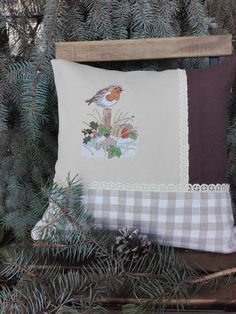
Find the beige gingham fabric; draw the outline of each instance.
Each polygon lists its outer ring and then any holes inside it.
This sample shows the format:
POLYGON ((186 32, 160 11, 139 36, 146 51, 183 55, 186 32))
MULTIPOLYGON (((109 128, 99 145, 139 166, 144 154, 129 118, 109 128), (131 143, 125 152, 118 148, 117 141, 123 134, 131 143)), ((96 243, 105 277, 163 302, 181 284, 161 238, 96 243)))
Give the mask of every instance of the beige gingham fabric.
POLYGON ((230 192, 147 192, 127 191, 99 190, 91 189, 87 191, 85 198, 85 203, 88 210, 95 218, 97 225, 103 229, 116 230, 123 227, 138 228, 143 234, 149 234, 151 238, 172 246, 193 249, 215 252, 229 253, 236 250, 236 239, 234 223, 232 212, 230 192))
MULTIPOLYGON (((230 253, 236 251, 236 231, 231 206, 230 192, 148 192, 89 189, 85 193, 84 200, 85 208, 92 214, 95 219, 97 226, 109 230, 117 230, 124 227, 133 228, 138 228, 141 233, 149 235, 150 239, 157 241, 162 244, 170 245, 176 247, 213 252, 226 253, 230 253)), ((58 213, 58 209, 51 203, 43 217, 36 225, 32 231, 32 239, 39 240, 44 238, 54 231, 60 229, 64 231, 72 230, 73 226, 67 221, 63 221, 63 217, 58 213), (48 234, 48 225, 51 227, 48 234)))

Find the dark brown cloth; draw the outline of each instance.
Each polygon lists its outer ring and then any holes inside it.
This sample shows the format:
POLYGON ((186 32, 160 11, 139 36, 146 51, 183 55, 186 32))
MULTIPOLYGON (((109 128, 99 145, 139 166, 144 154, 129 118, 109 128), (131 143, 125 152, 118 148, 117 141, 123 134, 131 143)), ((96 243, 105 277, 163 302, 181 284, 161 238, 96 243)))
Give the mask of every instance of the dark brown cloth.
POLYGON ((190 147, 189 156, 189 183, 194 184, 221 184, 227 182, 227 155, 226 146, 227 114, 227 107, 229 100, 230 94, 236 71, 236 58, 233 58, 229 61, 221 63, 202 70, 187 70, 189 113, 189 143, 190 147))

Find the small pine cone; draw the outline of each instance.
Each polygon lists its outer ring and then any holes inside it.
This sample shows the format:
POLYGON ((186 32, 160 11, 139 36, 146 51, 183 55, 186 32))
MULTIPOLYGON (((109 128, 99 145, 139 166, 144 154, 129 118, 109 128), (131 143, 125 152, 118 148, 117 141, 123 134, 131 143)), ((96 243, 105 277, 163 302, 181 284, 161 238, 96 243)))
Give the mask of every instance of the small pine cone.
POLYGON ((120 236, 116 236, 116 248, 117 252, 122 254, 135 256, 134 257, 136 258, 142 255, 146 254, 150 251, 152 243, 148 239, 147 235, 141 235, 140 236, 139 231, 140 230, 136 229, 133 230, 126 227, 124 228, 119 230, 120 236))

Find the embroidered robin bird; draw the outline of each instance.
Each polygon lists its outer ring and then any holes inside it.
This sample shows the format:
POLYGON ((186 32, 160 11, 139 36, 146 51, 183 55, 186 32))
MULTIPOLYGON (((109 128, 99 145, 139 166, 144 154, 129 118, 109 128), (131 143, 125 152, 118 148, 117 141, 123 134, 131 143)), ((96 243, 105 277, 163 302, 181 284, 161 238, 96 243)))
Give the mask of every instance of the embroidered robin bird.
POLYGON ((85 101, 87 102, 89 106, 90 105, 93 103, 97 104, 98 106, 105 107, 110 107, 114 105, 119 101, 121 93, 123 90, 121 86, 117 85, 110 85, 109 87, 99 90, 93 97, 85 101))

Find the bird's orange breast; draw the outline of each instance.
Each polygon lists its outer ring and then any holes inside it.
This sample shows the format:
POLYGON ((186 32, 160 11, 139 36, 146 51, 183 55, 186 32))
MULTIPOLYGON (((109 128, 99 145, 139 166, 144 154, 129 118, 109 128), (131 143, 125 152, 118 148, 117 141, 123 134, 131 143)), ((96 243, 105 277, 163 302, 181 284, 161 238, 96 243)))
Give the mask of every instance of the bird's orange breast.
POLYGON ((112 90, 110 94, 106 96, 106 99, 109 101, 119 100, 120 98, 120 92, 119 92, 115 90, 112 90))

